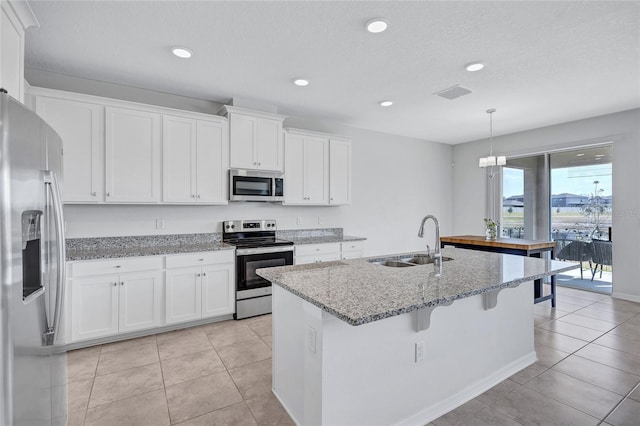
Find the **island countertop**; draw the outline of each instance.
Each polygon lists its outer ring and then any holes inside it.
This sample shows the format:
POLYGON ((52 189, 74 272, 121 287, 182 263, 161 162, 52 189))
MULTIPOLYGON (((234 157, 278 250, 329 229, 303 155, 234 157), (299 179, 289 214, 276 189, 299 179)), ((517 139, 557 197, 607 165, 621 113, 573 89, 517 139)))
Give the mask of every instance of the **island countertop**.
POLYGON ((442 273, 438 274, 438 268, 432 264, 398 268, 384 266, 372 263, 379 259, 405 258, 417 252, 379 257, 260 269, 255 272, 259 275, 351 325, 360 325, 429 307, 448 304, 456 300, 505 288, 577 268, 580 264, 574 263, 463 249, 444 248, 441 255, 454 259, 443 262, 442 273))

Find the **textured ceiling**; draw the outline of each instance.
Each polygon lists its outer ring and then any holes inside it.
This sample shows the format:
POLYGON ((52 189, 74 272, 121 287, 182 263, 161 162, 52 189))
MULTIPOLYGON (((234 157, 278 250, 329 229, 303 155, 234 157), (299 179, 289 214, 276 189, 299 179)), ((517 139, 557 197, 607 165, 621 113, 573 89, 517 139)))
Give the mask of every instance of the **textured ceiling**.
POLYGON ((280 113, 334 121, 356 127, 451 144, 483 138, 488 134, 487 108, 494 108, 494 136, 640 107, 640 1, 550 1, 477 2, 437 1, 336 2, 206 1, 30 1, 31 6, 41 26, 27 30, 25 67, 219 102, 235 97, 276 105, 280 113), (383 34, 368 34, 363 27, 368 19, 382 15, 391 25, 383 34), (449 101, 433 94, 458 83, 474 93, 449 101), (195 54, 190 60, 181 60, 170 54, 170 46, 187 45, 195 54), (486 63, 484 71, 468 73, 463 66, 476 59, 486 63), (302 89, 290 82, 300 76, 310 79, 310 85, 302 89), (381 108, 377 102, 386 98, 395 102, 391 108, 381 108))

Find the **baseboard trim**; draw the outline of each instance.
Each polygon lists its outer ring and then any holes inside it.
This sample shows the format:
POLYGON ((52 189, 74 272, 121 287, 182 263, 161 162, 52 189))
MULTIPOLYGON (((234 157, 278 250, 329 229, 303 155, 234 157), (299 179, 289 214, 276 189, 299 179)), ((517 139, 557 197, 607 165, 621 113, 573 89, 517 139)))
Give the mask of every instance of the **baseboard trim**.
POLYGON ((289 416, 293 421, 296 425, 301 425, 302 423, 298 421, 298 420, 288 408, 278 394, 275 389, 272 388, 272 392, 276 398, 278 400, 289 416))
POLYGON ((409 417, 397 424, 404 426, 423 425, 427 424, 476 397, 518 372, 536 362, 537 358, 536 352, 534 351, 508 364, 499 370, 487 377, 470 385, 448 398, 409 417))
POLYGON ((640 303, 640 296, 632 294, 616 292, 615 291, 611 294, 613 298, 625 300, 633 302, 640 303))

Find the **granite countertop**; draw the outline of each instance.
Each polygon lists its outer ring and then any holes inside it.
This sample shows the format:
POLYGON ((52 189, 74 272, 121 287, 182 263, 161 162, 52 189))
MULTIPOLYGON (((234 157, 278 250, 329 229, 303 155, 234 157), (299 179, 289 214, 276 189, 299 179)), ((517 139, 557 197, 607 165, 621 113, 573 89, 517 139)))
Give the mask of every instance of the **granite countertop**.
MULTIPOLYGON (((351 325, 360 325, 428 307, 447 304, 455 300, 489 292, 495 290, 512 286, 579 267, 579 263, 574 263, 464 249, 444 248, 441 254, 454 259, 443 263, 441 276, 437 274, 438 268, 431 264, 400 268, 388 267, 369 262, 383 257, 328 262, 316 264, 277 267, 257 270, 257 274, 263 277, 351 325)), ((384 256, 384 259, 406 257, 415 253, 384 256)))
POLYGON ((225 250, 235 250, 234 246, 220 242, 218 234, 179 234, 175 235, 140 236, 122 237, 87 238, 71 239, 66 240, 66 261, 72 261, 89 260, 130 257, 178 254, 225 250))
POLYGON ((315 244, 332 243, 354 241, 362 241, 367 239, 363 237, 349 236, 344 236, 342 228, 326 228, 322 229, 313 229, 287 230, 277 231, 277 237, 286 240, 291 241, 298 245, 307 244, 315 244))
POLYGON ((328 236, 306 237, 294 237, 288 238, 289 241, 293 241, 296 245, 312 244, 333 243, 355 241, 362 241, 367 239, 363 237, 351 236, 344 236, 328 236))

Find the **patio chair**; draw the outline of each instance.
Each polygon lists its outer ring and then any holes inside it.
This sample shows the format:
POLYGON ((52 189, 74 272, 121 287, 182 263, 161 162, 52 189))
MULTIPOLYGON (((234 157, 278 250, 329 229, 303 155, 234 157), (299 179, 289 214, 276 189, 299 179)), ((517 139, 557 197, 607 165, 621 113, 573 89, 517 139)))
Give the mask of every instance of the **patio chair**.
POLYGON ((596 240, 592 240, 591 244, 592 248, 592 259, 595 267, 592 271, 592 277, 591 281, 593 281, 599 265, 600 265, 600 278, 602 278, 602 269, 603 265, 612 265, 612 242, 608 241, 596 240))
MULTIPOLYGON (((591 269, 592 251, 592 247, 590 243, 584 241, 574 240, 565 240, 561 239, 556 241, 555 259, 582 262, 588 261, 591 269)), ((583 280, 583 274, 582 263, 580 270, 581 278, 583 280)))

